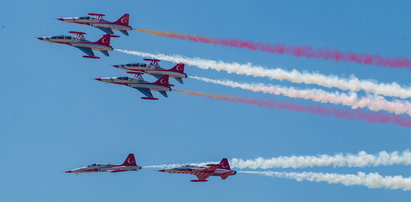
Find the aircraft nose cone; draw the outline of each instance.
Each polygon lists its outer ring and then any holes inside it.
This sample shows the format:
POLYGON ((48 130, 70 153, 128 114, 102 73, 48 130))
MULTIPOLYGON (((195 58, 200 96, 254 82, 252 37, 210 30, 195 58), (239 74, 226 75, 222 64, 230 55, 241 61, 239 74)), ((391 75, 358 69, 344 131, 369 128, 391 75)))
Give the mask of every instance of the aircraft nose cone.
POLYGON ((159 172, 165 172, 164 168, 163 170, 159 170, 159 172))
POLYGON ((57 20, 64 21, 64 19, 62 18, 57 18, 57 20))
POLYGON ((119 65, 113 65, 113 67, 118 68, 119 68, 119 65))
POLYGON ((45 39, 43 37, 39 37, 36 39, 43 40, 45 39))
POLYGON ((65 173, 72 173, 72 171, 65 171, 65 173))
POLYGON ((95 80, 99 81, 103 81, 102 80, 101 78, 95 78, 95 80))

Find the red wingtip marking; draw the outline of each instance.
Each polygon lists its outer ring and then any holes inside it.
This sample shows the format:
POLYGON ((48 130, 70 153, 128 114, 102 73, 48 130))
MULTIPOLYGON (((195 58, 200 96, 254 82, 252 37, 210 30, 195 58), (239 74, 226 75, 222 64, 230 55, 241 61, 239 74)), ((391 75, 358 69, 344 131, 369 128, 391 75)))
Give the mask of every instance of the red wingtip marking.
POLYGON ((142 59, 146 61, 158 62, 161 61, 157 59, 153 59, 145 58, 146 59, 142 59))
POLYGON ((100 57, 94 56, 81 56, 85 58, 96 59, 100 59, 100 57))
POLYGON ((87 33, 83 32, 71 31, 69 31, 69 33, 74 34, 79 34, 84 35, 87 33))
POLYGON ((148 100, 158 100, 158 98, 142 97, 141 98, 141 99, 148 100))

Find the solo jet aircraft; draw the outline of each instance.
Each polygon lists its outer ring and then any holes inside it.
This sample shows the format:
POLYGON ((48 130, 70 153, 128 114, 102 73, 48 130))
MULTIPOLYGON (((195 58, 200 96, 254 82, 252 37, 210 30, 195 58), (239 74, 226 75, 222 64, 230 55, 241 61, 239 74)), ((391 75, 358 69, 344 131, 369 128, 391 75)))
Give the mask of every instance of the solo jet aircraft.
POLYGON ((165 97, 168 97, 167 93, 165 92, 173 90, 170 87, 174 85, 170 84, 169 83, 169 76, 167 75, 164 76, 159 79, 155 82, 151 83, 144 80, 141 75, 137 74, 135 78, 127 77, 108 77, 98 78, 94 79, 96 80, 108 83, 123 85, 128 86, 130 87, 138 90, 146 96, 147 97, 141 97, 141 99, 150 100, 158 100, 158 98, 153 97, 151 91, 157 91, 165 97))
POLYGON ((114 67, 125 70, 144 73, 152 75, 158 79, 163 76, 167 75, 171 78, 172 78, 176 79, 179 83, 183 84, 183 82, 182 78, 187 78, 187 74, 185 73, 184 72, 184 64, 181 63, 174 66, 173 68, 169 69, 162 69, 158 63, 161 60, 151 59, 145 59, 143 60, 152 62, 150 64, 140 63, 132 63, 121 65, 113 65, 114 67))
POLYGON ((58 36, 44 37, 38 37, 38 39, 44 41, 52 43, 64 44, 72 46, 77 48, 87 54, 87 56, 83 56, 84 58, 88 58, 99 59, 100 57, 95 56, 93 50, 101 51, 104 55, 109 56, 109 55, 108 51, 112 51, 113 49, 111 45, 110 47, 110 38, 113 37, 120 37, 116 35, 106 34, 96 42, 91 42, 85 39, 83 35, 87 33, 81 32, 71 31, 68 33, 77 34, 77 36, 75 37, 63 35, 58 36))
POLYGON ((208 167, 202 167, 198 166, 188 165, 181 167, 174 168, 170 169, 160 170, 158 171, 168 173, 188 174, 195 175, 199 179, 195 180, 191 180, 191 182, 208 182, 207 178, 211 176, 219 176, 224 180, 228 178, 229 176, 237 174, 236 173, 236 171, 232 170, 231 169, 229 165, 227 158, 223 158, 219 164, 207 164, 208 167))
POLYGON ((116 21, 114 22, 110 22, 103 19, 104 14, 90 13, 88 13, 89 16, 80 17, 72 17, 60 18, 56 19, 65 22, 79 24, 87 25, 98 28, 108 34, 114 34, 112 30, 117 30, 128 36, 129 35, 127 31, 131 31, 133 27, 129 26, 129 14, 125 14, 116 21), (96 16, 98 17, 90 17, 90 16, 96 16))
POLYGON ((83 167, 71 170, 66 171, 66 173, 85 173, 104 172, 110 172, 112 173, 130 171, 138 171, 142 169, 142 167, 136 164, 136 160, 135 159, 134 154, 130 153, 127 157, 123 164, 119 165, 103 164, 93 164, 83 167))

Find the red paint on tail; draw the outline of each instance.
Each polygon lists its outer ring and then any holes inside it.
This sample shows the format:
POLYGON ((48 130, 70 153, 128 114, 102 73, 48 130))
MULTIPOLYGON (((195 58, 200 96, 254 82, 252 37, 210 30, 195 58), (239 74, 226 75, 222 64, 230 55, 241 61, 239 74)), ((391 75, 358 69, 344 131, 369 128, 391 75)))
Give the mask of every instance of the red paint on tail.
POLYGON ((119 36, 111 34, 104 34, 106 35, 102 35, 104 36, 102 37, 97 41, 93 43, 103 45, 107 46, 110 46, 110 41, 111 37, 115 37, 115 38, 119 37, 119 36))
POLYGON ((223 158, 219 164, 207 164, 206 166, 218 167, 218 169, 222 169, 231 170, 229 163, 227 159, 228 158, 223 158))
POLYGON ((170 87, 171 85, 169 83, 169 77, 170 76, 166 75, 164 76, 163 76, 155 82, 153 84, 161 85, 163 86, 170 87))
POLYGON ((122 165, 125 166, 136 166, 136 161, 134 155, 135 154, 129 154, 126 159, 122 165))
POLYGON ((113 23, 115 24, 127 26, 129 26, 129 14, 125 14, 121 17, 115 22, 113 23))
POLYGON ((181 63, 174 66, 174 67, 169 70, 171 71, 180 73, 184 73, 184 69, 185 65, 181 63))

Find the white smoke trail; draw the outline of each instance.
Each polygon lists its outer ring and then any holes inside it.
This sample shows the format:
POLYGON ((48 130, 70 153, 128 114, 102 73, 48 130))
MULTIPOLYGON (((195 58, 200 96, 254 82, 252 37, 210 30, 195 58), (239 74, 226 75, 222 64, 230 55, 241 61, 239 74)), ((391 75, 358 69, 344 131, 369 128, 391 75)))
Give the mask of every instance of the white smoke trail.
POLYGON ((228 80, 218 80, 201 77, 193 76, 189 77, 195 79, 202 81, 226 86, 234 88, 239 88, 256 92, 260 92, 277 95, 281 95, 294 98, 300 98, 312 100, 318 102, 324 103, 341 104, 347 106, 349 106, 354 109, 361 108, 367 108, 373 111, 377 111, 384 110, 396 114, 401 114, 405 113, 411 116, 411 103, 407 101, 397 100, 391 101, 387 101, 384 97, 376 95, 368 95, 362 98, 358 98, 356 93, 352 92, 348 94, 336 92, 333 93, 324 91, 320 89, 310 89, 302 90, 290 87, 284 87, 272 85, 268 85, 260 83, 240 83, 228 80))
POLYGON ((201 166, 206 166, 208 164, 217 164, 220 162, 203 162, 201 163, 193 163, 177 164, 167 164, 155 165, 143 166, 143 168, 149 168, 168 169, 172 168, 181 167, 186 165, 201 166))
POLYGON ((202 69, 211 69, 219 71, 227 71, 225 72, 258 77, 266 77, 279 80, 287 80, 295 83, 314 84, 329 88, 334 87, 344 90, 358 91, 363 90, 372 93, 403 98, 411 98, 411 87, 402 87, 398 84, 394 82, 386 84, 377 82, 372 80, 360 80, 352 75, 350 78, 343 78, 333 75, 325 75, 318 73, 301 72, 296 70, 287 71, 280 68, 269 69, 259 66, 255 66, 250 63, 245 64, 231 63, 227 63, 220 61, 209 60, 198 58, 190 58, 176 55, 153 54, 136 51, 130 51, 118 49, 114 49, 117 51, 137 56, 154 58, 177 63, 184 63, 188 65, 196 66, 202 69))
POLYGON ((281 168, 298 168, 318 166, 350 167, 380 166, 405 165, 411 165, 411 152, 407 151, 404 151, 401 153, 397 151, 391 152, 382 151, 377 154, 369 154, 364 151, 361 151, 356 154, 339 154, 331 156, 331 155, 303 156, 282 156, 266 159, 260 157, 252 160, 245 160, 234 158, 230 160, 230 165, 234 168, 242 168, 258 169, 281 168))
POLYGON ((406 178, 402 176, 382 176, 377 173, 373 173, 367 174, 362 172, 358 172, 357 175, 351 174, 322 173, 306 172, 297 173, 295 172, 284 172, 262 171, 238 171, 241 173, 253 174, 257 174, 266 176, 277 177, 281 178, 294 179, 298 181, 302 181, 304 180, 312 182, 326 182, 330 184, 342 184, 346 186, 359 185, 365 186, 369 188, 375 188, 400 189, 407 191, 411 190, 411 178, 406 178))

